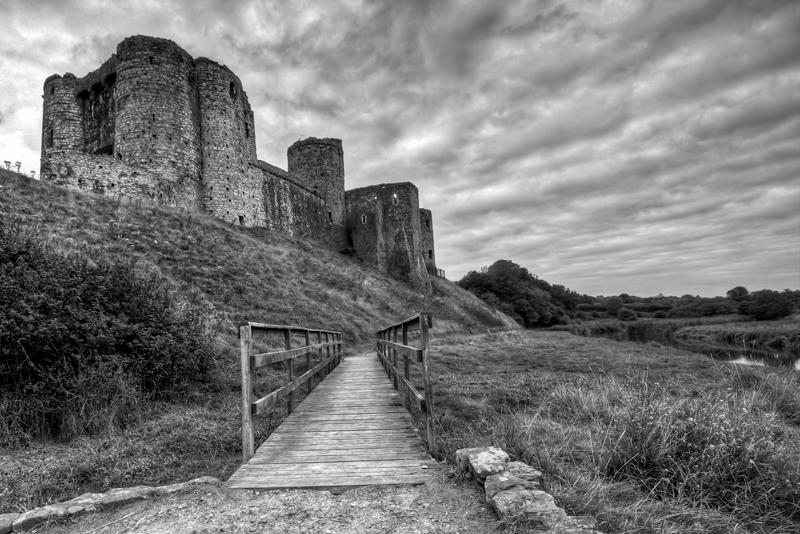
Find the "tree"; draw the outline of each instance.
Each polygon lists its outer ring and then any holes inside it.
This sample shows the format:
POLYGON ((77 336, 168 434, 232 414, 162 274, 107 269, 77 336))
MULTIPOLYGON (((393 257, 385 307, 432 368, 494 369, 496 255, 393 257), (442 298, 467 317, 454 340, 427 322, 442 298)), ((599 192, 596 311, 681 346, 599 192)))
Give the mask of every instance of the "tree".
POLYGON ((616 316, 617 312, 623 307, 623 301, 618 297, 611 297, 606 302, 606 312, 612 316, 616 316))
POLYGON ((759 321, 766 320, 777 319, 788 316, 793 312, 794 306, 791 293, 786 292, 780 293, 776 291, 768 290, 763 290, 752 293, 750 301, 746 303, 743 310, 745 314, 759 321))
POLYGON ((622 307, 617 312, 616 317, 623 321, 630 321, 635 320, 639 317, 636 312, 630 308, 622 307))
POLYGON ((749 300, 750 294, 746 288, 742 286, 738 286, 733 288, 726 293, 726 297, 732 300, 737 303, 740 303, 749 300))

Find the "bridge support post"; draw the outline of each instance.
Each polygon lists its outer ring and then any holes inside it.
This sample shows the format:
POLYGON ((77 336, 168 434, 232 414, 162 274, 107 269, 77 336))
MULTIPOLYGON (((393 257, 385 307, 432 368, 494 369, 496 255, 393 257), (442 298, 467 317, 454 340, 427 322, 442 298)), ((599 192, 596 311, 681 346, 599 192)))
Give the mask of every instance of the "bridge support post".
MULTIPOLYGON (((293 374, 293 359, 284 360, 284 365, 287 375, 287 383, 291 383, 294 379, 293 374)), ((291 336, 292 332, 291 329, 285 329, 285 348, 289 351, 291 348, 291 336)), ((288 414, 291 415, 293 408, 294 393, 290 392, 287 396, 287 402, 288 414)))
POLYGON ((243 459, 246 463, 254 454, 254 431, 252 415, 253 385, 252 384, 252 369, 250 359, 250 351, 252 343, 252 337, 250 325, 244 325, 239 328, 241 367, 242 397, 242 438, 243 459))
POLYGON ((435 422, 433 412, 433 395, 430 381, 429 364, 429 343, 428 322, 431 318, 430 315, 420 316, 420 324, 421 348, 424 382, 424 392, 426 404, 426 426, 428 443, 428 447, 433 455, 438 455, 435 434, 435 422))

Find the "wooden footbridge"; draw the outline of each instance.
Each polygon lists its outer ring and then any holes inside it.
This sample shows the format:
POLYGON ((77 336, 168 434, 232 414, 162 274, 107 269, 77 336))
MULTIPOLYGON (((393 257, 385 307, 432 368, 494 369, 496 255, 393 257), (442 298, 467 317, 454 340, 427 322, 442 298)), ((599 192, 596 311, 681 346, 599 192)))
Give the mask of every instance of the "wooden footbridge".
POLYGON ((430 313, 423 313, 377 332, 377 359, 374 353, 350 356, 343 362, 341 333, 286 326, 249 323, 240 327, 243 401, 242 406, 244 463, 228 480, 228 487, 246 489, 277 489, 302 488, 336 490, 368 485, 403 484, 422 484, 428 479, 430 466, 436 463, 427 451, 435 451, 435 437, 433 433, 432 398, 428 375, 428 328, 432 326, 430 313), (253 416, 265 413, 285 396, 289 415, 255 452, 253 416), (288 383, 258 400, 253 401, 253 376, 258 367, 283 363, 288 383), (280 351, 253 354, 253 332, 283 335, 286 349, 280 351), (410 364, 421 361, 424 396, 411 382, 410 364), (426 420, 427 440, 423 440, 410 414, 411 404, 426 420), (295 407, 292 393, 306 383, 309 395, 295 407), (294 379, 294 361, 306 357, 306 373, 294 379), (409 332, 416 332, 417 349, 409 345, 409 332), (312 378, 322 374, 327 376, 312 390, 312 378), (301 338, 302 346, 292 348, 292 336, 301 338), (398 357, 402 358, 402 368, 398 367, 398 357))

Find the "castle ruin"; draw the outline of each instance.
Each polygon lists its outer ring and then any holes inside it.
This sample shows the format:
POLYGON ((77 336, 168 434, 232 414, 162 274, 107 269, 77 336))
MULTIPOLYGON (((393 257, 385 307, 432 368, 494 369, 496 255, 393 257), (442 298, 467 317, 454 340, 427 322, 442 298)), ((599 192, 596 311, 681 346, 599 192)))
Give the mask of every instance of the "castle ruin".
POLYGON ((93 193, 139 199, 209 214, 242 227, 264 227, 293 236, 313 238, 352 254, 425 294, 431 291, 430 275, 442 274, 436 269, 431 211, 419 208, 418 189, 412 183, 382 184, 345 191, 342 140, 312 137, 295 142, 287 150, 287 171, 257 159, 254 116, 241 82, 230 69, 207 58, 193 58, 171 40, 136 35, 121 42, 116 51, 101 67, 80 79, 70 73, 48 77, 44 82, 41 179, 93 193))

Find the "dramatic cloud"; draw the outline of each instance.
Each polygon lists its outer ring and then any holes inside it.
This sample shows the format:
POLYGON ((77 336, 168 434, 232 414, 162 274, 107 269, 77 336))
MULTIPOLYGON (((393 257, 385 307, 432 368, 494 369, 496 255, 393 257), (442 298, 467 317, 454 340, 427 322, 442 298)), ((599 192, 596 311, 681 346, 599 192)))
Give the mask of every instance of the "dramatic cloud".
POLYGON ((98 3, 69 0, 30 2, 9 0, 0 4, 4 30, 0 35, 0 160, 22 161, 25 169, 39 170, 42 81, 50 74, 72 72, 80 77, 100 65, 126 36, 140 34, 171 38, 195 57, 205 56, 226 64, 240 76, 255 112, 259 158, 285 168, 287 147, 300 137, 327 136, 344 140, 347 187, 410 180, 419 186, 422 206, 433 210, 438 262, 452 280, 499 259, 513 260, 545 279, 588 294, 721 294, 739 284, 750 289, 800 287, 800 3, 701 0, 683 2, 549 1, 342 1, 332 2, 223 1, 98 3))

